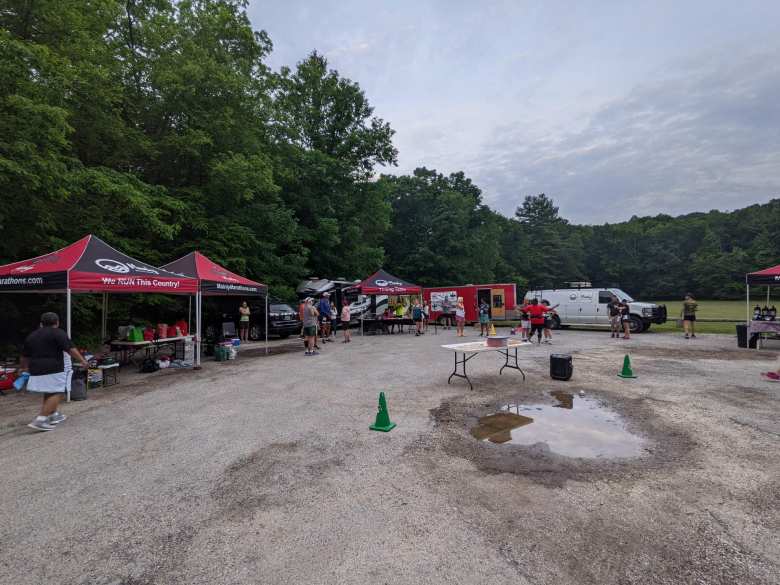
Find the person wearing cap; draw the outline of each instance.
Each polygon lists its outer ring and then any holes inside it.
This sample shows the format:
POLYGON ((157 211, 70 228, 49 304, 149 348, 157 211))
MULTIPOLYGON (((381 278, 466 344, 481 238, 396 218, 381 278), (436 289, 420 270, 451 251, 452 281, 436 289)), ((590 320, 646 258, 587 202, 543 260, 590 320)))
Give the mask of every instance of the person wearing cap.
POLYGON ((331 341, 330 336, 331 307, 329 297, 329 293, 325 292, 320 300, 317 308, 319 313, 320 333, 321 339, 323 343, 331 341))
POLYGON ((42 394, 42 404, 38 415, 28 426, 38 431, 53 431, 57 425, 67 418, 57 410, 63 394, 68 390, 72 373, 71 358, 78 360, 84 368, 88 368, 87 362, 63 330, 59 328, 59 318, 56 313, 46 312, 41 316, 39 329, 31 333, 25 340, 22 353, 22 371, 28 371, 30 376, 27 385, 27 391, 42 394))

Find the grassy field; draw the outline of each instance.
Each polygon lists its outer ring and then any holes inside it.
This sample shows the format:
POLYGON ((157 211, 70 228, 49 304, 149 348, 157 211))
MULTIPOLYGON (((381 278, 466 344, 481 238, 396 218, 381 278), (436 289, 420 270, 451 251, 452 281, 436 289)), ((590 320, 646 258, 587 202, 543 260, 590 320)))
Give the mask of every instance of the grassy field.
MULTIPOLYGON (((735 323, 728 321, 740 320, 744 322, 746 315, 745 300, 726 301, 698 300, 699 307, 695 329, 697 333, 707 333, 736 334, 735 323)), ((679 318, 682 307, 682 301, 670 301, 647 301, 666 305, 668 314, 668 322, 662 325, 653 324, 649 332, 682 333, 683 329, 677 326, 676 322, 679 318)), ((514 326, 520 323, 513 321, 496 321, 495 326, 514 326)), ((780 306, 780 299, 776 305, 780 306)), ((762 307, 765 302, 760 302, 762 307)))
MULTIPOLYGON (((740 320, 744 322, 746 306, 744 300, 724 301, 698 300, 699 309, 697 313, 696 331, 702 333, 716 333, 735 334, 735 323, 729 322, 709 322, 709 320, 723 319, 728 320, 740 320)), ((649 331, 662 332, 682 332, 682 327, 678 328, 676 322, 680 317, 680 313, 682 309, 682 301, 649 301, 667 305, 668 319, 667 323, 660 325, 654 324, 649 331)))

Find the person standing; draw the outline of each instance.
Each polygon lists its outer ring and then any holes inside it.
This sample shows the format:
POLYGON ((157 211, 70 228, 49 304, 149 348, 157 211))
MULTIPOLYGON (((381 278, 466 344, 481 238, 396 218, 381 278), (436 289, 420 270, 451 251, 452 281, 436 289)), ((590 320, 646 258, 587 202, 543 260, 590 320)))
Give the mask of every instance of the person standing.
POLYGON ((416 336, 422 335, 423 331, 423 309, 418 298, 414 303, 412 311, 412 318, 415 324, 416 328, 416 336))
POLYGON ((343 331, 344 338, 343 343, 347 343, 351 342, 351 331, 350 329, 351 313, 349 304, 345 300, 342 308, 340 316, 341 324, 343 331))
POLYGON ((38 415, 28 426, 39 431, 50 431, 67 418, 57 410, 63 394, 68 390, 72 373, 71 358, 78 360, 84 368, 88 370, 88 363, 71 341, 65 331, 59 328, 59 318, 56 313, 46 312, 41 316, 39 329, 31 333, 24 342, 21 365, 22 372, 28 372, 30 376, 27 385, 27 391, 42 394, 42 404, 38 415))
POLYGON ((305 356, 318 355, 318 351, 315 351, 315 346, 317 334, 317 324, 319 313, 316 307, 314 306, 312 298, 307 298, 305 302, 303 325, 303 329, 306 346, 305 356))
POLYGON ((457 330, 457 336, 461 337, 465 336, 464 330, 465 324, 465 308, 464 303, 462 297, 458 297, 455 309, 455 315, 457 330))
POLYGON ((623 329, 623 340, 630 340, 630 310, 629 303, 627 299, 623 299, 620 305, 620 309, 621 321, 623 329))
POLYGON ((551 344, 552 335, 551 331, 554 317, 556 313, 554 309, 549 306, 549 302, 543 299, 542 304, 546 309, 544 316, 544 332, 543 330, 545 344, 551 344))
POLYGON ((244 301, 239 308, 239 337, 242 342, 246 342, 249 328, 251 311, 246 301, 244 301))
POLYGON ((520 311, 521 315, 520 327, 521 333, 521 340, 529 343, 531 342, 530 337, 531 326, 530 319, 528 312, 521 307, 520 311))
POLYGON ((695 332, 696 313, 698 309, 698 305, 692 294, 689 291, 685 296, 681 313, 685 334, 685 338, 687 339, 696 337, 695 332))
POLYGON ((423 332, 427 332, 430 318, 430 304, 426 299, 423 306, 423 332))
POLYGON ((490 311, 490 307, 488 303, 483 299, 480 302, 478 309, 480 325, 480 336, 489 336, 490 311))
POLYGON ((329 293, 325 292, 322 296, 317 307, 319 317, 320 331, 320 336, 323 343, 331 341, 329 338, 330 332, 331 307, 329 299, 329 293))
POLYGON ((611 328, 611 338, 620 338, 621 320, 620 302, 617 296, 613 295, 610 301, 607 305, 607 307, 611 328))
POLYGON ((442 321, 445 329, 451 329, 452 307, 449 298, 445 292, 445 295, 441 302, 442 321))

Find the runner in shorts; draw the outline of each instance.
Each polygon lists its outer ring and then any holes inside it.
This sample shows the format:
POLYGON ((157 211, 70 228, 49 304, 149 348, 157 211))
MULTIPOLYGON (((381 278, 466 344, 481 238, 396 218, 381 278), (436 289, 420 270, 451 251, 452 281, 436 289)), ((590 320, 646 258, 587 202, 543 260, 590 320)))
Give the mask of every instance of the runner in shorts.
POLYGON ((478 309, 479 309, 480 331, 480 336, 488 336, 489 334, 490 311, 490 307, 488 303, 483 299, 480 303, 478 309))
POLYGON ((682 315, 683 324, 685 332, 685 339, 696 338, 695 331, 696 311, 697 313, 698 305, 691 293, 687 293, 683 304, 682 315))
POLYGON ((303 325, 303 331, 306 344, 306 350, 305 355, 308 356, 319 354, 315 350, 315 345, 317 333, 317 321, 319 314, 318 310, 314 306, 312 298, 307 298, 305 302, 303 325))
POLYGON ((607 304, 607 308, 611 327, 611 338, 620 338, 621 321, 620 302, 618 298, 613 295, 610 302, 607 304))
POLYGON ((628 299, 624 299, 620 304, 621 317, 621 321, 624 332, 623 339, 628 341, 630 338, 630 309, 628 299))
POLYGON ((530 333, 531 325, 529 316, 527 312, 521 309, 521 325, 520 325, 522 341, 530 343, 529 337, 530 333))
POLYGON ((350 326, 351 316, 350 305, 344 299, 344 303, 341 312, 340 318, 343 331, 344 338, 343 343, 347 343, 351 342, 351 333, 350 326))
POLYGON ((544 316, 544 344, 551 344, 552 335, 551 331, 553 322, 553 317, 555 314, 555 310, 549 307, 549 302, 543 299, 542 304, 548 309, 544 316))
POLYGON ((323 343, 331 341, 330 336, 331 308, 329 297, 329 293, 325 292, 320 300, 317 308, 319 317, 320 333, 321 340, 323 343))
POLYGON ((27 385, 27 392, 36 393, 42 396, 42 404, 38 415, 28 426, 39 431, 53 431, 57 425, 67 418, 57 410, 63 395, 69 390, 72 373, 71 358, 78 360, 84 368, 88 369, 88 364, 64 331, 59 328, 59 318, 56 313, 48 312, 41 316, 40 327, 25 339, 22 354, 22 372, 27 371, 30 375, 27 385))
POLYGON ((465 325, 465 308, 464 303, 462 297, 458 297, 456 306, 455 310, 455 314, 457 329, 457 336, 464 337, 465 335, 464 329, 465 325))

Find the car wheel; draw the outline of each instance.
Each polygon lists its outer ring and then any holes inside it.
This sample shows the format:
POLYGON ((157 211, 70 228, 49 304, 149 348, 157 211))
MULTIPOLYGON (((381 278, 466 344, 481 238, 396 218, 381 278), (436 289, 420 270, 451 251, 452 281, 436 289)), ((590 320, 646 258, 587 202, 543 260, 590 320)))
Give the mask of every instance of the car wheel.
POLYGON ((645 332, 649 330, 651 326, 651 323, 647 322, 643 324, 642 332, 645 332))
POLYGON ((282 339, 286 339, 291 335, 288 333, 282 333, 278 336, 282 339))
POLYGON ((250 340, 255 341, 259 340, 261 336, 260 328, 258 326, 254 325, 249 327, 248 336, 250 340))
POLYGON ((633 315, 629 317, 629 329, 631 333, 639 333, 643 332, 644 328, 644 324, 642 320, 633 315))

